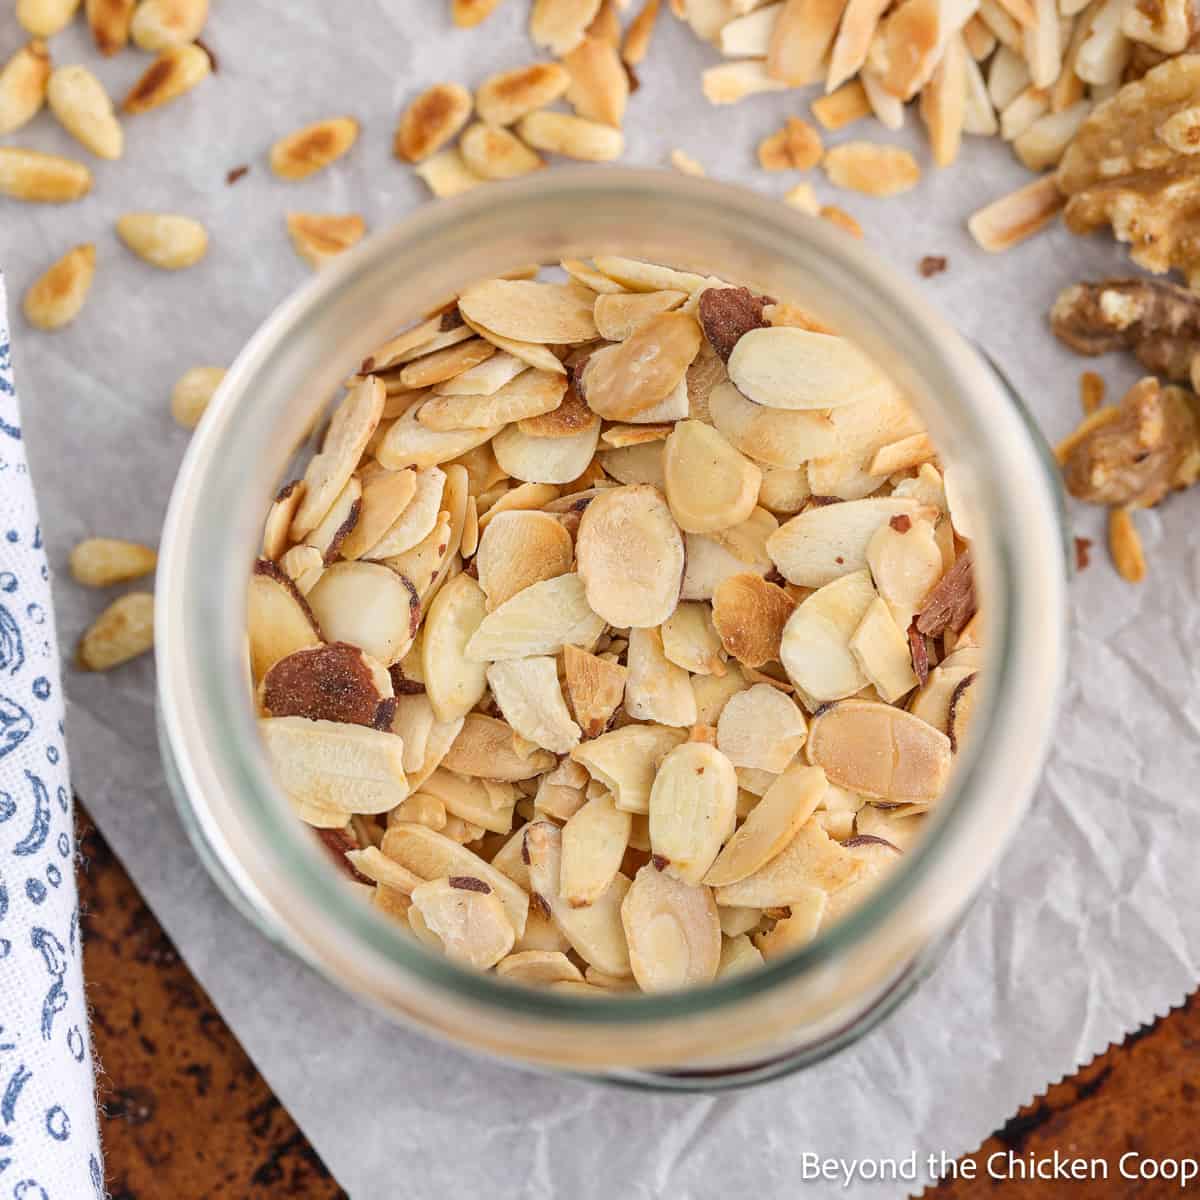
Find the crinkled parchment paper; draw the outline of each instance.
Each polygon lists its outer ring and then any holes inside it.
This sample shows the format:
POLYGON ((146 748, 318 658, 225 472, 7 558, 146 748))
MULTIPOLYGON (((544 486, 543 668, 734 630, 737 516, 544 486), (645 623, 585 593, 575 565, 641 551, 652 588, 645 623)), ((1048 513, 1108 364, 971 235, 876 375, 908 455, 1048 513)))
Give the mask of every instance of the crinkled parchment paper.
MULTIPOLYGON (((470 1058, 382 1021, 267 942, 219 897, 183 836, 156 755, 149 660, 100 678, 69 673, 71 749, 77 788, 210 995, 340 1181, 356 1199, 446 1195, 611 1197, 843 1194, 837 1183, 801 1180, 803 1153, 858 1159, 971 1150, 1030 1096, 1182 998, 1198 979, 1200 920, 1195 872, 1200 734, 1200 493, 1139 516, 1151 569, 1136 589, 1116 578, 1103 551, 1102 513, 1073 507, 1076 532, 1097 539, 1092 566, 1072 585, 1071 667, 1052 755, 1032 812, 934 976, 885 1026, 833 1061, 757 1092, 718 1098, 660 1098, 523 1072, 470 1058)), ((522 26, 528 0, 508 0, 482 30, 456 33, 434 0, 325 4, 315 0, 216 1, 207 37, 221 70, 184 101, 129 121, 126 161, 97 164, 94 194, 65 208, 0 204, 0 258, 14 300, 49 262, 79 240, 98 242, 97 282, 81 320, 61 334, 38 334, 14 313, 13 338, 29 443, 57 586, 60 634, 69 645, 106 601, 65 578, 67 549, 87 533, 155 540, 187 434, 172 425, 166 400, 175 377, 190 365, 228 362, 255 327, 307 274, 283 234, 284 210, 361 211, 375 229, 426 201, 418 181, 389 157, 393 120, 404 99, 441 78, 468 82, 533 57, 522 26), (202 266, 174 275, 152 271, 115 241, 114 218, 131 209, 181 211, 205 220, 213 245, 202 266), (263 159, 272 138, 306 121, 349 110, 365 122, 360 143, 345 162, 300 185, 274 180, 263 159), (251 173, 231 188, 225 172, 245 162, 251 173)), ((1053 440, 1076 423, 1079 361, 1057 346, 1046 330, 1045 311, 1060 285, 1122 270, 1123 256, 1102 239, 1079 241, 1056 229, 999 258, 977 251, 962 228, 966 214, 1027 178, 1002 144, 970 140, 956 168, 934 171, 911 113, 909 131, 894 136, 867 122, 842 133, 917 146, 926 174, 916 192, 887 202, 816 188, 858 216, 872 248, 910 275, 923 254, 947 255, 949 271, 920 285, 1002 364, 1053 440)), ((717 176, 781 194, 795 179, 756 170, 754 145, 800 105, 785 93, 713 110, 701 99, 699 71, 716 57, 665 13, 627 120, 630 162, 659 165, 679 145, 717 176)), ((58 61, 87 61, 120 94, 145 64, 138 52, 100 61, 77 29, 52 43, 58 61)), ((44 116, 10 141, 74 154, 77 148, 44 116)), ((12 52, 19 36, 8 17, 0 25, 0 54, 12 52)), ((1102 365, 1114 388, 1134 377, 1115 359, 1102 365)), ((862 1194, 903 1195, 909 1184, 863 1185, 862 1194)))

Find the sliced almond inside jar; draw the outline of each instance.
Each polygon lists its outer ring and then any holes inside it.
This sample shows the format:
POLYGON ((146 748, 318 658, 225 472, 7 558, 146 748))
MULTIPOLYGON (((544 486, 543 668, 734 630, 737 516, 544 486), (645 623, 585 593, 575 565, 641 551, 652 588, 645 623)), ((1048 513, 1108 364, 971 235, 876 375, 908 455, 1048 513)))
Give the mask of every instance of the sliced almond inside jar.
POLYGON ((621 914, 633 974, 642 990, 650 993, 668 991, 710 982, 716 975, 721 953, 721 932, 715 904, 708 888, 682 882, 648 864, 639 871, 622 905, 621 914))
POLYGON ((649 797, 658 766, 667 753, 687 739, 684 730, 657 725, 628 725, 586 741, 571 752, 571 758, 585 766, 590 775, 612 791, 617 807, 632 813, 649 813, 649 797))
POLYGON ((426 467, 446 463, 491 440, 500 432, 500 426, 448 432, 442 432, 429 429, 418 420, 419 404, 410 408, 391 424, 375 452, 376 460, 386 469, 397 470, 407 467, 426 467))
MULTIPOLYGON (((693 602, 681 602, 659 631, 664 655, 672 663, 688 672, 701 675, 722 674, 726 671, 721 641, 713 624, 711 610, 704 604, 693 602)), ((633 640, 631 631, 630 644, 632 649, 633 640)))
POLYGON ((727 528, 746 520, 755 509, 762 476, 759 468, 740 453, 713 427, 694 420, 685 420, 677 423, 667 439, 663 454, 663 465, 667 500, 678 527, 688 532, 706 533, 727 528))
POLYGON ((732 383, 726 382, 713 388, 709 396, 709 406, 713 425, 743 454, 761 464, 785 468, 799 467, 812 459, 830 455, 838 450, 836 431, 829 416, 822 412, 774 409, 757 404, 746 398, 732 383))
POLYGON ((540 415, 554 410, 561 402, 567 387, 566 379, 559 374, 526 369, 495 391, 486 395, 435 396, 421 406, 417 417, 421 423, 434 430, 458 430, 500 425, 540 415))
POLYGON ((421 783, 423 793, 440 801, 448 813, 485 830, 506 835, 511 831, 515 801, 515 793, 489 781, 457 774, 448 768, 438 767, 421 783))
POLYGON ((476 323, 463 315, 468 327, 502 351, 512 355, 528 365, 537 369, 566 374, 566 369, 548 345, 508 337, 487 328, 481 324, 476 323))
POLYGON ((708 285, 710 281, 704 277, 694 273, 681 271, 661 265, 614 255, 596 255, 593 260, 600 271, 631 291, 638 292, 655 292, 669 290, 683 291, 690 294, 708 285))
POLYGON ((492 395, 526 369, 527 364, 507 352, 498 352, 482 362, 454 377, 434 385, 433 392, 436 396, 483 395, 492 395))
POLYGON ((600 433, 600 421, 595 417, 591 424, 567 436, 538 437, 527 434, 518 425, 509 425, 496 435, 493 445, 498 463, 511 477, 531 483, 554 484, 570 483, 581 475, 594 456, 600 433))
POLYGON ((594 738, 603 733, 616 710, 623 700, 627 674, 625 667, 567 644, 563 649, 565 691, 573 714, 585 738, 594 738))
POLYGON ((476 581, 464 573, 451 580, 439 592, 429 607, 424 624, 422 640, 422 665, 426 691, 438 720, 448 721, 465 716, 483 697, 487 686, 486 671, 483 664, 466 656, 466 647, 486 614, 485 595, 476 581))
POLYGON ((594 299, 589 291, 574 283, 558 284, 521 280, 494 279, 467 289, 459 298, 459 308, 465 318, 501 336, 525 342, 563 344, 589 341, 598 336, 592 312, 594 299))
POLYGON ((858 879, 867 868, 811 820, 804 824, 784 849, 747 877, 716 889, 715 898, 718 904, 764 908, 779 908, 804 901, 810 888, 818 888, 825 892, 834 893, 858 879))
POLYGON ((574 556, 574 548, 570 536, 560 523, 547 513, 510 511, 496 514, 487 524, 482 533, 475 559, 479 583, 486 596, 489 611, 495 609, 532 584, 568 573, 574 556))
POLYGON ((664 725, 685 727, 696 723, 696 706, 687 671, 671 662, 664 654, 662 638, 657 628, 631 628, 629 635, 625 697, 625 711, 634 719, 654 721, 664 725))
POLYGON ((352 475, 326 514, 314 529, 306 536, 305 543, 320 551, 326 564, 331 563, 339 557, 341 544, 356 525, 361 508, 362 486, 357 476, 352 475))
POLYGON ((790 698, 769 684, 758 684, 731 697, 722 710, 717 726, 717 746, 735 766, 754 768, 775 773, 782 771, 803 745, 807 734, 807 726, 802 712, 790 698))
POLYGON ((867 561, 880 596, 886 601, 897 624, 906 629, 911 620, 942 575, 942 555, 937 543, 933 524, 927 520, 917 520, 901 515, 880 526, 868 542, 867 561))
POLYGON ((732 763, 719 749, 702 742, 689 742, 669 752, 659 766, 649 798, 649 829, 652 851, 657 858, 664 860, 663 871, 689 884, 698 884, 712 865, 736 819, 737 779, 732 763))
POLYGON ((611 794, 607 793, 587 801, 566 821, 561 834, 560 894, 571 907, 582 907, 593 903, 602 896, 618 873, 628 845, 632 819, 630 814, 615 807, 611 794))
POLYGON ((813 718, 807 749, 808 760, 822 767, 831 782, 868 797, 896 802, 932 802, 944 791, 953 757, 948 736, 915 716, 886 704, 860 700, 847 700, 830 707, 813 718), (890 753, 880 753, 880 747, 887 747, 890 753))
POLYGON ((561 754, 568 752, 580 742, 581 730, 570 717, 559 683, 555 658, 540 656, 513 661, 492 663, 487 669, 487 681, 504 717, 519 734, 542 748, 561 754))
POLYGON ((948 714, 949 720, 948 735, 950 740, 952 752, 958 753, 968 736, 980 690, 977 684, 978 674, 973 673, 959 683, 952 694, 948 714))
POLYGON ((363 472, 360 510, 357 522, 341 544, 340 553, 345 559, 357 559, 370 554, 409 506, 416 493, 418 474, 412 470, 392 471, 378 469, 369 474, 363 472))
POLYGON ((676 309, 687 300, 687 292, 666 290, 661 292, 643 293, 617 292, 596 297, 593 312, 596 326, 600 336, 610 341, 623 341, 631 335, 636 327, 653 316, 676 309))
POLYGON ((747 666, 756 668, 780 658, 783 631, 796 606, 793 600, 784 589, 752 573, 741 573, 724 579, 713 592, 712 605, 713 623, 726 653, 747 666))
POLYGON ((338 562, 327 568, 306 598, 321 628, 330 640, 348 642, 361 648, 383 663, 390 664, 401 658, 412 643, 420 618, 420 603, 415 589, 410 581, 381 564, 362 562, 338 562))
POLYGON ((583 982, 584 976, 563 952, 551 950, 529 950, 511 954, 496 964, 496 974, 510 982, 542 986, 565 981, 583 982))
POLYGON ((447 957, 483 970, 498 963, 512 949, 516 935, 503 903, 486 882, 470 876, 457 876, 423 883, 412 891, 412 908, 420 914, 426 929, 436 938, 447 957))
POLYGON ((755 934, 752 941, 765 960, 785 955, 810 943, 816 936, 829 910, 829 896, 823 889, 812 887, 788 905, 789 915, 777 921, 772 929, 755 934))
POLYGON ((848 644, 850 650, 866 677, 881 699, 888 703, 894 703, 919 685, 913 669, 910 645, 906 633, 899 628, 884 600, 877 596, 868 607, 848 644))
MULTIPOLYGON (((684 575, 681 587, 681 599, 686 601, 711 600, 724 580, 747 571, 748 565, 715 541, 703 535, 689 534, 685 537, 686 558, 684 575)), ((761 574, 767 574, 768 564, 758 568, 761 574)))
POLYGON ((801 763, 793 763, 775 780, 726 844, 702 880, 710 887, 724 886, 744 879, 759 870, 787 846, 816 810, 827 789, 827 781, 822 769, 801 763))
POLYGON ((928 679, 909 702, 909 712, 944 733, 949 734, 951 701, 958 686, 979 669, 983 660, 982 654, 975 648, 962 648, 949 655, 929 673, 928 679))
POLYGON ((265 715, 277 717, 294 716, 385 729, 390 727, 394 706, 393 687, 386 668, 357 647, 341 642, 297 651, 275 663, 263 678, 259 701, 265 715))
POLYGON ((568 573, 528 586, 488 613, 467 645, 466 652, 469 657, 480 662, 512 660, 536 655, 557 654, 566 645, 589 646, 601 635, 605 621, 588 606, 582 580, 578 574, 568 573))
POLYGON ((297 651, 320 645, 323 640, 315 616, 289 577, 271 561, 259 559, 249 582, 247 605, 247 627, 252 678, 258 683, 279 660, 297 651))
POLYGON ((486 361, 495 354, 496 348, 480 336, 460 341, 453 345, 428 353, 409 362, 400 369, 399 380, 402 387, 414 390, 429 387, 453 378, 486 361))
POLYGON ((416 470, 406 469, 400 473, 412 479, 412 494, 409 500, 371 548, 371 558, 385 559, 401 554, 417 545, 427 537, 437 523, 446 485, 446 473, 435 465, 416 470))
POLYGON ((325 568, 324 556, 316 548, 306 545, 297 545, 292 547, 279 557, 278 564, 281 569, 294 584, 301 595, 306 596, 319 579, 325 568))
POLYGON ((663 444, 656 442, 634 445, 614 450, 601 450, 599 460, 607 474, 620 483, 629 484, 648 484, 665 493, 665 476, 663 468, 663 444))
POLYGON ((678 603, 684 564, 684 542, 663 498, 652 486, 632 485, 608 490, 596 496, 584 511, 576 540, 577 570, 585 585, 589 604, 605 621, 620 628, 656 626, 670 616, 678 603))
POLYGON ((588 406, 602 417, 614 420, 627 420, 652 410, 678 387, 700 347, 701 333, 695 318, 684 313, 662 313, 644 320, 622 343, 606 347, 592 354, 580 375, 580 387, 588 406))

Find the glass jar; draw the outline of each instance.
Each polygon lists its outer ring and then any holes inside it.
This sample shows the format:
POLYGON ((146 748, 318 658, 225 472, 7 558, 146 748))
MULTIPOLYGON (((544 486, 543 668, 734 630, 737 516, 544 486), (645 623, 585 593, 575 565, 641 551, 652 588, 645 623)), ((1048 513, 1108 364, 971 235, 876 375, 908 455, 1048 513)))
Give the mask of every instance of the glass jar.
POLYGON ((326 268, 271 316, 240 354, 192 440, 170 503, 157 586, 157 654, 161 742, 174 792, 196 846, 230 897, 268 933, 348 991, 423 1030, 492 1055, 650 1086, 707 1090, 774 1077, 825 1056, 859 1036, 914 988, 1010 838, 1032 794, 1052 724, 1065 651, 1065 538, 1057 476, 1043 443, 1016 398, 994 371, 912 287, 838 229, 745 190, 673 174, 615 169, 558 170, 427 206, 326 268), (717 275, 803 305, 856 341, 917 403, 945 461, 954 464, 972 513, 989 664, 976 729, 926 835, 860 908, 804 949, 755 971, 682 994, 598 998, 515 987, 433 955, 349 888, 274 786, 255 728, 246 673, 244 621, 247 575, 260 543, 263 517, 290 461, 341 382, 374 347, 467 284, 518 265, 611 252, 717 275))

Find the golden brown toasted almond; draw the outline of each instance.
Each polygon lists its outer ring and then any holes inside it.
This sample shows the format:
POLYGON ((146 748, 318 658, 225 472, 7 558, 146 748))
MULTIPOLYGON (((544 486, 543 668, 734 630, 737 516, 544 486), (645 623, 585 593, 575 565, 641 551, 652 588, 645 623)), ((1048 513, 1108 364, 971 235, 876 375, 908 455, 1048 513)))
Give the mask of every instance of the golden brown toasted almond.
POLYGON ((660 763, 649 798, 649 830, 653 855, 665 862, 660 869, 686 884, 699 884, 713 863, 736 819, 737 779, 733 766, 721 751, 704 741, 690 741, 669 752, 660 763))
POLYGON ((463 718, 485 695, 487 684, 485 665, 466 656, 465 649, 487 612, 485 595, 478 583, 465 573, 457 576, 441 589, 428 609, 421 639, 421 663, 426 692, 437 720, 447 722, 463 718))
POLYGON ((488 77, 480 86, 476 94, 476 108, 481 119, 492 126, 512 126, 526 114, 551 104, 565 93, 570 83, 570 74, 557 62, 536 62, 526 66, 503 71, 488 77))
POLYGON ((833 132, 871 114, 871 107, 862 83, 857 78, 839 87, 834 91, 812 101, 810 107, 813 114, 824 129, 833 132))
POLYGON ((77 317, 85 302, 94 277, 96 256, 94 244, 88 243, 75 247, 55 263, 29 287, 24 297, 23 310, 31 324, 42 330, 56 330, 70 323, 77 317))
POLYGON ((51 61, 49 52, 44 42, 35 39, 17 51, 0 71, 0 135, 11 133, 31 120, 42 107, 46 100, 48 83, 51 76, 51 61))
POLYGON ((327 167, 348 152, 357 140, 360 127, 354 118, 343 116, 322 120, 303 127, 277 140, 270 149, 269 161, 272 170, 280 179, 301 180, 327 167))
POLYGON ((662 453, 666 496, 671 513, 680 529, 695 533, 710 533, 736 525, 748 519, 755 509, 761 480, 761 470, 728 442, 722 434, 711 426, 694 420, 676 422, 662 453))
POLYGON ((248 589, 247 628, 252 678, 259 682, 276 662, 294 652, 321 644, 323 638, 312 611, 292 580, 279 566, 269 560, 261 559, 256 562, 248 589))
POLYGON ((530 35, 535 45, 546 49, 556 56, 562 56, 571 50, 584 35, 586 30, 599 11, 601 0, 534 0, 530 18, 530 35))
POLYGON ((593 315, 594 295, 577 283, 557 284, 523 280, 493 279, 466 289, 459 298, 459 308, 464 318, 474 324, 508 339, 530 343, 570 344, 591 341, 598 335, 593 315))
POLYGON ((713 595, 713 621, 724 648, 729 655, 746 665, 755 668, 779 659, 784 628, 796 605, 784 589, 751 572, 729 576, 719 584, 713 595))
POLYGON ((843 209, 835 205, 824 205, 820 207, 819 216, 833 224, 852 236, 861 239, 864 235, 862 227, 854 217, 843 209))
POLYGON ((628 420, 651 411, 675 391, 699 351, 701 332, 695 318, 688 314, 667 312, 652 317, 641 323, 625 341, 592 354, 579 376, 580 390, 589 408, 600 416, 612 420, 628 420))
POLYGON ((86 67, 76 65, 57 68, 50 78, 47 93, 48 103, 56 118, 71 135, 100 158, 113 160, 121 158, 124 144, 123 131, 115 116, 112 104, 102 84, 86 67))
POLYGON ((556 408, 538 416, 523 419, 517 424, 520 431, 532 437, 547 438, 564 438, 574 436, 591 428, 595 420, 595 415, 586 405, 573 385, 569 385, 562 399, 556 408))
POLYGON ((63 203, 78 199, 90 191, 92 184, 92 175, 87 165, 68 158, 17 147, 0 146, 0 193, 19 200, 46 203, 63 203))
POLYGON ((429 157, 448 143, 459 133, 469 118, 472 107, 471 93, 457 83, 439 83, 428 88, 413 100, 401 116, 393 141, 393 151, 396 157, 409 162, 419 162, 429 157))
POLYGON ((96 46, 101 54, 112 57, 128 44, 131 24, 137 0, 85 0, 85 15, 96 46))
POLYGON ((358 243, 366 233, 365 220, 358 214, 327 214, 290 212, 286 216, 286 227, 297 254, 316 269, 358 243))
POLYGON ((631 66, 638 66, 645 58, 657 19, 661 0, 645 0, 643 7, 627 28, 621 51, 622 60, 631 66))
POLYGON ((758 296, 747 288, 712 288, 704 288, 700 294, 697 309, 698 318, 707 341, 722 362, 727 362, 738 341, 746 332, 769 324, 763 313, 769 302, 766 297, 758 296))
POLYGON ((566 380, 560 375, 530 369, 522 373, 490 395, 435 396, 421 407, 417 418, 430 429, 451 430, 478 428, 509 423, 545 414, 558 407, 566 389, 566 380))
POLYGON ((510 954, 496 964, 496 974, 509 981, 529 986, 538 985, 542 986, 567 981, 582 983, 584 976, 564 953, 554 950, 527 950, 510 954))
MULTIPOLYGON (((170 405, 172 416, 179 425, 185 428, 195 428, 225 376, 226 368, 210 366, 189 368, 176 382, 172 389, 170 405)), ((271 558, 276 556, 267 554, 271 558)))
POLYGON ((123 101, 122 110, 131 115, 151 111, 187 93, 212 73, 212 62, 208 53, 196 43, 165 49, 147 69, 123 101))
POLYGON ((119 539, 97 537, 85 539, 73 548, 69 557, 69 568, 74 579, 85 586, 104 587, 138 578, 153 571, 157 561, 157 554, 153 549, 136 542, 119 539))
POLYGON ((992 202, 972 215, 967 222, 968 228, 976 242, 986 251, 997 253, 1009 249, 1036 233, 1056 217, 1066 202, 1056 183, 1053 174, 1047 174, 1011 193, 992 202))
POLYGON ((305 599, 329 640, 351 642, 388 666, 403 657, 413 642, 420 620, 421 605, 413 582, 381 563, 342 561, 327 567, 305 599))
POLYGON ((803 825, 784 849, 747 877, 716 889, 715 898, 720 906, 753 907, 761 909, 786 907, 804 900, 813 887, 833 893, 852 884, 868 872, 866 866, 827 834, 813 818, 803 825))
POLYGON ((196 41, 202 32, 208 16, 209 0, 142 0, 132 18, 130 34, 138 48, 154 53, 196 41))
POLYGON ((594 301, 593 316, 600 336, 610 341, 622 341, 629 337, 637 326, 657 314, 676 309, 688 299, 686 292, 671 290, 665 290, 659 292, 606 294, 597 296, 594 301))
POLYGON ((501 0, 452 0, 451 13, 454 24, 460 28, 471 28, 481 23, 497 8, 501 0))
POLYGON ((837 186, 875 196, 889 196, 908 191, 915 187, 920 177, 920 168, 911 154, 901 148, 864 142, 847 142, 831 148, 824 157, 823 165, 829 180, 837 186))
POLYGON ((518 121, 517 130, 521 138, 530 146, 536 149, 583 161, 607 162, 618 158, 624 151, 624 139, 620 130, 605 124, 569 114, 543 110, 528 113, 518 121))
POLYGON ((79 6, 79 0, 17 0, 15 13, 18 23, 34 37, 49 38, 60 32, 70 24, 79 6))
POLYGON ((465 130, 458 146, 465 165, 482 179, 501 179, 514 178, 542 168, 545 164, 539 155, 508 130, 476 121, 465 130))
POLYGON ((789 117, 784 127, 760 142, 757 153, 760 166, 767 171, 798 170, 809 170, 820 162, 825 150, 819 134, 811 125, 796 117, 789 117))
POLYGON ((303 497, 305 486, 303 479, 293 479, 279 490, 268 512, 264 525, 262 557, 276 562, 290 545, 289 530, 297 509, 303 497))
MULTIPOLYGON (((954 36, 947 44, 941 59, 923 88, 920 97, 920 114, 927 128, 934 162, 939 166, 951 165, 958 156, 964 130, 967 100, 967 52, 960 36, 954 36)), ((1054 37, 1058 36, 1058 15, 1054 10, 1054 37)), ((1033 162, 1025 162, 1029 166, 1034 167, 1033 162)))
POLYGON ((125 214, 117 219, 116 232, 126 246, 146 262, 163 270, 182 270, 194 265, 205 256, 208 245, 208 234, 203 225, 195 219, 175 214, 141 212, 125 214))
POLYGON ((81 637, 76 652, 76 665, 87 670, 102 671, 118 666, 152 649, 154 628, 153 595, 143 592, 132 592, 118 598, 108 606, 81 637))
POLYGON ((766 69, 771 78, 793 86, 801 86, 813 81, 813 74, 822 75, 822 63, 832 44, 846 5, 846 0, 787 0, 770 35, 766 69))
POLYGON ((607 39, 588 34, 562 58, 563 64, 571 75, 571 83, 566 93, 566 99, 573 107, 578 116, 616 127, 622 124, 629 95, 629 76, 614 43, 607 39))
POLYGON ((807 733, 807 726, 803 714, 789 696, 767 683, 760 683, 731 697, 722 709, 717 725, 717 746, 735 765, 776 774, 784 769, 804 743, 807 733))
POLYGON ((616 710, 623 700, 627 672, 623 666, 584 651, 574 646, 566 646, 563 651, 566 695, 575 719, 581 727, 585 738, 594 738, 603 733, 616 710))
POLYGON ((519 756, 514 746, 512 727, 507 723, 476 712, 467 713, 463 727, 443 760, 443 768, 464 775, 503 781, 512 781, 532 778, 553 767, 556 761, 553 755, 537 748, 526 757, 519 756))
POLYGON ((711 891, 702 886, 681 882, 650 864, 640 869, 622 905, 621 914, 633 974, 642 990, 648 992, 668 991, 709 982, 715 977, 721 954, 721 934, 717 911, 711 891))
POLYGON ((1141 540, 1129 508, 1114 508, 1109 511, 1108 528, 1108 540, 1110 552, 1118 572, 1126 581, 1138 583, 1145 579, 1146 565, 1141 540))
POLYGON ((336 642, 295 652, 275 663, 265 676, 261 688, 260 699, 265 715, 276 717, 301 717, 385 729, 390 726, 394 708, 393 689, 386 667, 370 658, 357 646, 336 642))
POLYGON ((453 378, 489 359, 495 352, 495 347, 481 338, 470 338, 456 344, 423 356, 407 364, 401 369, 399 377, 402 386, 411 389, 424 389, 453 378))
POLYGON ((565 573, 527 586, 490 612, 471 638, 466 648, 467 657, 479 662, 502 661, 534 655, 556 654, 566 645, 586 646, 593 644, 603 630, 604 622, 587 604, 582 580, 576 573, 565 573))

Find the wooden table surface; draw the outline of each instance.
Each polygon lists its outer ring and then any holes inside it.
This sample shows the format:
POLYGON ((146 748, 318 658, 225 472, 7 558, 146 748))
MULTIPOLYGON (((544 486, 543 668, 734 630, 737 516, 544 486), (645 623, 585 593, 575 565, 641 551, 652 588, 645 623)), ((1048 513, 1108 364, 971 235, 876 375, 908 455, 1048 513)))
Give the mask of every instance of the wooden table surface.
MULTIPOLYGON (((299 1129, 269 1089, 182 960, 87 815, 80 812, 81 849, 87 864, 80 881, 88 994, 92 1008, 107 1181, 113 1200, 275 1200, 292 1197, 321 1200, 345 1196, 299 1129)), ((1128 1039, 1012 1117, 972 1158, 980 1162, 978 1181, 946 1181, 925 1195, 932 1200, 965 1200, 983 1193, 1004 1200, 1056 1197, 1151 1198, 1180 1195, 1178 1185, 1113 1179, 1120 1154, 1133 1149, 1146 1157, 1196 1157, 1200 1115, 1200 1002, 1194 994, 1187 1005, 1128 1039), (1111 1164, 1108 1183, 992 1182, 982 1164, 990 1153, 1011 1150, 1018 1156, 1061 1154, 1104 1158, 1111 1164)))

